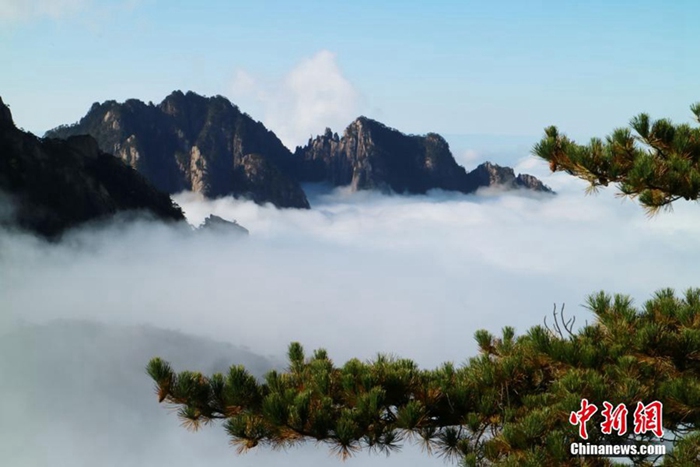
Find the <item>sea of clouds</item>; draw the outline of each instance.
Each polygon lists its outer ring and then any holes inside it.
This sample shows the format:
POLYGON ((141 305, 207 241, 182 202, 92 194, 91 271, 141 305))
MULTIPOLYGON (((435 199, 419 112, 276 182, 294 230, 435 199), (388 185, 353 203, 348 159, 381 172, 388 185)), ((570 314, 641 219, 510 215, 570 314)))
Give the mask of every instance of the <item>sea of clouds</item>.
MULTIPOLYGON (((175 415, 158 404, 143 366, 156 354, 172 362, 177 369, 221 370, 233 363, 245 363, 258 376, 271 367, 282 367, 288 342, 299 341, 309 350, 323 346, 339 365, 351 357, 370 359, 380 351, 414 359, 421 367, 432 368, 447 360, 460 364, 478 352, 472 335, 483 327, 497 334, 503 326, 514 325, 519 334, 542 322, 556 302, 581 324, 592 317, 582 305, 589 294, 602 290, 630 294, 639 306, 661 287, 685 288, 700 285, 695 274, 700 258, 700 210, 694 203, 677 204, 674 211, 649 219, 635 202, 617 199, 612 188, 593 196, 584 195, 585 184, 563 174, 550 175, 545 164, 528 156, 517 163, 516 171, 536 174, 559 193, 554 197, 514 192, 485 191, 473 196, 435 191, 423 196, 404 196, 307 186, 313 210, 283 210, 230 198, 207 201, 189 192, 175 197, 192 225, 199 225, 209 213, 236 220, 251 231, 248 239, 216 234, 188 235, 151 222, 101 224, 70 233, 59 244, 49 244, 27 235, 0 231, 0 460, 11 466, 222 466, 341 465, 324 446, 310 446, 285 452, 258 451, 238 457, 219 426, 194 434, 181 428, 175 415)), ((442 465, 442 460, 426 458, 415 446, 387 459, 363 454, 346 462, 348 466, 442 465)))

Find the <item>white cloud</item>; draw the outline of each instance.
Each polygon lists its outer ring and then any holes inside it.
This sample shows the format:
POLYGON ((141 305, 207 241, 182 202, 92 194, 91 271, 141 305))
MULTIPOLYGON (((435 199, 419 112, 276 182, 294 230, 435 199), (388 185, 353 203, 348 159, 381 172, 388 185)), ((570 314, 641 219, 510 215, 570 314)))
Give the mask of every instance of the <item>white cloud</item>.
MULTIPOLYGON (((544 174, 544 181, 560 191, 560 196, 541 200, 509 194, 495 198, 440 192, 410 197, 317 190, 310 197, 313 210, 282 210, 227 198, 207 202, 190 193, 177 196, 193 225, 210 213, 237 220, 251 231, 250 237, 241 241, 223 236, 185 236, 156 225, 144 223, 77 232, 58 245, 47 245, 29 237, 0 234, 0 335, 14 320, 48 324, 55 318, 90 319, 109 324, 119 336, 116 325, 153 325, 248 347, 256 354, 281 356, 291 340, 300 340, 308 350, 324 346, 339 364, 351 357, 370 358, 381 350, 414 359, 423 367, 433 367, 448 359, 460 363, 476 353, 473 332, 483 327, 497 333, 504 325, 514 325, 519 333, 541 322, 554 303, 565 303, 580 324, 591 317, 579 306, 588 294, 603 290, 631 294, 639 304, 659 288, 699 286, 695 267, 700 261, 700 208, 693 204, 679 204, 674 213, 648 220, 637 204, 616 200, 611 189, 586 198, 579 183, 570 177, 544 174)), ((166 341, 144 337, 114 337, 109 345, 86 332, 69 339, 52 338, 39 347, 34 339, 24 338, 13 358, 0 363, 0 402, 15 408, 10 423, 0 423, 0 439, 12 439, 24 433, 18 453, 42 455, 34 447, 47 445, 62 451, 66 465, 142 465, 145 459, 178 467, 194 463, 216 466, 232 462, 248 465, 343 465, 327 458, 327 447, 309 447, 284 453, 262 451, 236 459, 220 426, 195 435, 180 428, 175 416, 157 405, 142 372, 146 353, 172 354, 173 342, 183 342, 183 352, 196 360, 180 361, 177 368, 209 370, 212 360, 227 354, 218 347, 194 347, 175 336, 166 341), (56 379, 51 391, 52 400, 75 399, 75 381, 86 381, 79 405, 47 404, 40 386, 29 386, 28 371, 53 355, 54 367, 71 376, 56 379), (119 424, 64 424, 78 409, 103 415, 119 414, 119 424), (55 429, 37 431, 37 420, 53 420, 55 429), (153 408, 145 416, 142 407, 153 408)), ((409 448, 402 455, 384 459, 361 455, 352 465, 443 465, 409 448)), ((538 173, 542 164, 525 161, 519 166, 538 173)))
POLYGON ((483 160, 483 155, 477 151, 473 149, 468 149, 456 154, 455 160, 461 165, 465 167, 470 167, 479 162, 483 160))
POLYGON ((499 327, 515 320, 522 328, 537 323, 551 301, 582 302, 585 295, 603 287, 644 297, 658 287, 691 285, 700 229, 694 204, 678 205, 676 213, 649 220, 637 204, 616 200, 610 190, 586 198, 580 186, 557 182, 558 176, 544 179, 562 194, 545 200, 513 195, 481 197, 439 192, 426 196, 385 196, 370 192, 351 194, 341 190, 311 196, 312 210, 281 210, 227 198, 207 202, 185 193, 177 198, 195 225, 210 213, 237 220, 251 231, 251 238, 240 243, 217 237, 186 239, 163 228, 136 226, 98 235, 87 232, 58 247, 41 247, 16 240, 4 240, 5 261, 15 267, 3 268, 1 282, 7 287, 0 305, 26 318, 97 317, 133 322, 165 323, 221 339, 232 339, 260 351, 282 353, 290 340, 300 339, 312 346, 331 344, 340 357, 369 356, 380 350, 409 354, 428 366, 468 355, 474 348, 470 336, 479 326, 499 327), (446 345, 458 336, 465 332, 464 343, 457 347, 446 345), (418 328, 425 346, 413 346, 418 328), (652 264, 656 274, 639 274, 652 264), (267 329, 270 322, 278 323, 274 330, 267 329), (386 332, 393 322, 395 332, 386 332))
POLYGON ((323 49, 311 57, 303 60, 281 79, 265 80, 257 79, 245 70, 239 70, 235 73, 231 87, 231 99, 246 111, 254 114, 259 111, 266 126, 275 132, 285 145, 293 150, 297 145, 305 144, 309 137, 322 133, 326 126, 340 132, 355 118, 359 116, 360 108, 360 94, 341 72, 335 54, 323 49))
POLYGON ((88 23, 92 22, 94 18, 107 19, 116 11, 123 10, 129 11, 135 8, 141 0, 120 0, 107 4, 94 2, 94 0, 0 0, 0 23, 12 23, 28 21, 43 18, 58 20, 73 17, 80 14, 89 13, 88 23))
POLYGON ((18 21, 31 19, 41 17, 48 17, 56 19, 74 14, 88 6, 91 0, 0 0, 0 21, 18 21))
POLYGON ((259 90, 254 77, 244 70, 240 69, 235 72, 232 84, 232 90, 235 95, 243 99, 253 97, 259 99, 263 98, 265 96, 259 90))

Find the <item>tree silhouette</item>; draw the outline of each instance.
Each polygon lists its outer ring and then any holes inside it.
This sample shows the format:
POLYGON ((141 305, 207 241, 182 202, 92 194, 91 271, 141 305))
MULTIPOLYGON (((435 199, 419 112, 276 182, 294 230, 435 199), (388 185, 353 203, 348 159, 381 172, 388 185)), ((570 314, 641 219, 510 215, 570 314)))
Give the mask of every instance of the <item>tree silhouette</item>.
MULTIPOLYGON (((606 457, 573 458, 569 453, 569 444, 583 441, 569 419, 585 399, 601 408, 605 402, 630 406, 629 426, 633 425, 632 410, 638 402, 662 401, 664 441, 676 448, 663 460, 668 465, 698 465, 700 414, 700 289, 691 289, 678 298, 670 288, 658 292, 638 311, 628 296, 600 294, 590 296, 587 304, 596 321, 575 331, 572 322, 555 313, 554 325, 535 326, 519 337, 509 326, 497 337, 482 329, 474 334, 481 352, 459 368, 449 362, 434 370, 420 369, 414 361, 381 355, 369 362, 351 360, 337 367, 322 348, 307 358, 299 342, 289 345, 287 372, 271 371, 259 382, 241 366, 232 366, 227 374, 205 375, 191 371, 175 372, 167 362, 155 357, 146 368, 156 385, 159 401, 175 405, 184 426, 193 430, 220 419, 240 453, 257 446, 286 447, 309 441, 325 443, 343 459, 363 449, 387 453, 398 450, 404 441, 419 442, 428 452, 469 465, 613 465, 606 457)), ((587 423, 589 444, 641 444, 660 442, 653 433, 603 434, 598 419, 587 423)), ((653 462, 655 457, 641 456, 631 458, 638 465, 653 462)))
MULTIPOLYGON (((289 345, 287 371, 271 371, 260 381, 240 366, 232 366, 227 374, 206 375, 191 371, 176 373, 166 361, 154 357, 146 368, 155 383, 159 401, 176 406, 183 425, 192 430, 220 420, 240 453, 258 446, 281 448, 311 441, 325 443, 343 459, 363 449, 386 453, 398 450, 404 442, 419 442, 427 452, 467 466, 615 466, 610 457, 579 457, 570 455, 571 443, 638 446, 663 442, 668 448, 666 456, 628 455, 634 465, 700 466, 700 289, 690 289, 678 296, 672 289, 661 289, 639 309, 628 296, 599 293, 588 297, 586 307, 594 314, 593 322, 574 329, 575 321, 554 309, 552 322, 533 327, 517 337, 513 327, 504 327, 499 337, 481 329, 475 333, 480 352, 461 367, 448 362, 433 370, 422 369, 412 360, 383 355, 365 363, 354 358, 338 367, 322 348, 307 356, 299 342, 289 345), (644 404, 663 403, 662 425, 653 430, 637 430, 644 404), (584 440, 575 422, 590 414, 584 440), (586 415, 584 399, 598 409, 586 415), (617 414, 616 424, 599 416, 617 414)), ((631 121, 636 136, 628 129, 618 129, 604 140, 594 139, 587 145, 578 145, 550 126, 532 152, 550 162, 552 171, 564 171, 588 181, 592 190, 615 182, 623 196, 636 197, 651 214, 679 199, 697 200, 700 195, 700 129, 663 120, 652 121, 644 113, 631 121)), ((700 121, 700 103, 690 107, 700 121)))
MULTIPOLYGON (((630 125, 634 132, 627 128, 617 129, 604 139, 594 138, 586 145, 579 145, 564 135, 554 126, 547 127, 544 138, 533 148, 534 154, 548 161, 552 171, 564 171, 589 182, 589 190, 595 191, 598 187, 616 183, 621 196, 636 197, 651 215, 663 207, 670 207, 673 202, 680 199, 697 200, 700 195, 700 127, 693 127, 687 124, 674 125, 669 119, 652 120, 647 114, 641 114, 631 120, 630 125)), ((700 121, 700 102, 690 106, 696 120, 700 121)))

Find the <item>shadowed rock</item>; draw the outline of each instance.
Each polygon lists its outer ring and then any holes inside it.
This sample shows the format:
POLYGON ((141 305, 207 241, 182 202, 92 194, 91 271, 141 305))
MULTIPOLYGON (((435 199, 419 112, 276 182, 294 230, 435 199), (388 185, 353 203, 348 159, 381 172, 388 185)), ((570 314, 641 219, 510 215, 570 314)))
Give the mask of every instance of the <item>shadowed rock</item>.
POLYGON ((74 136, 65 140, 51 139, 40 139, 15 127, 8 107, 0 99, 0 190, 13 206, 11 212, 0 220, 5 225, 18 226, 46 237, 56 237, 67 229, 88 221, 102 219, 124 211, 138 211, 157 219, 176 222, 185 220, 181 210, 166 194, 159 191, 134 170, 112 156, 99 150, 97 142, 91 136, 74 136))
POLYGON ((526 174, 520 174, 516 176, 513 169, 509 167, 504 167, 488 162, 484 162, 468 174, 469 184, 478 188, 485 187, 502 187, 508 189, 526 189, 539 192, 554 194, 553 190, 544 184, 534 176, 526 174))
POLYGON ((198 230, 203 231, 210 231, 222 233, 230 233, 240 235, 248 235, 249 231, 235 221, 228 221, 218 216, 211 214, 213 215, 208 216, 198 230))
POLYGON ((512 169, 486 163, 469 173, 455 161, 448 144, 440 135, 432 133, 422 136, 405 134, 365 117, 360 117, 348 126, 341 137, 329 129, 322 135, 310 140, 305 147, 298 147, 294 153, 299 161, 298 178, 306 182, 317 182, 326 181, 338 186, 350 185, 354 190, 371 189, 389 190, 399 193, 424 193, 432 188, 469 193, 475 192, 478 188, 488 186, 499 186, 507 188, 522 188, 551 193, 552 191, 533 176, 525 175, 515 176, 512 169))
POLYGON ((229 195, 248 197, 261 204, 269 202, 278 207, 310 208, 305 194, 299 184, 292 176, 294 162, 292 154, 273 133, 244 113, 222 96, 204 97, 191 92, 174 91, 158 105, 146 104, 133 98, 122 103, 111 101, 94 104, 85 117, 75 125, 63 126, 47 132, 47 136, 64 138, 79 134, 89 134, 96 139, 101 149, 113 154, 148 178, 157 188, 172 194, 188 190, 213 198, 229 195))
POLYGON ((515 175, 511 169, 487 163, 469 173, 456 162, 445 139, 438 134, 408 135, 366 117, 359 117, 346 128, 342 137, 328 129, 292 155, 275 135, 221 96, 207 98, 190 92, 175 91, 156 106, 132 99, 120 104, 114 101, 94 104, 86 116, 76 124, 51 130, 47 135, 59 137, 88 133, 96 138, 102 150, 112 153, 142 173, 157 187, 169 193, 191 190, 212 198, 227 195, 247 197, 260 204, 271 203, 278 207, 309 208, 308 201, 299 183, 308 182, 328 182, 335 186, 351 186, 353 190, 374 189, 399 193, 424 193, 432 189, 472 193, 484 185, 523 189, 552 193, 550 189, 531 175, 515 175))

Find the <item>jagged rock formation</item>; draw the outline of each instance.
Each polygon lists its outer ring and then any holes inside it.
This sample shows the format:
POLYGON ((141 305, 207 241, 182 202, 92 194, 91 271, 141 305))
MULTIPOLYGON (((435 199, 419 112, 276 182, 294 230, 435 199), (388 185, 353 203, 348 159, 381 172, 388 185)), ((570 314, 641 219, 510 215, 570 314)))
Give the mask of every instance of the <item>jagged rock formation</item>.
POLYGON ((147 104, 133 98, 121 104, 114 101, 94 104, 86 116, 75 125, 59 127, 48 132, 47 136, 64 138, 72 135, 89 134, 96 139, 101 149, 113 154, 140 172, 158 188, 171 194, 186 190, 197 192, 211 198, 227 195, 245 195, 259 203, 270 202, 279 207, 308 208, 309 204, 302 189, 292 176, 294 161, 290 152, 275 135, 221 96, 207 98, 191 92, 185 94, 176 90, 157 105, 147 104))
POLYGON ((97 142, 91 136, 74 136, 66 140, 50 139, 40 139, 15 127, 10 110, 0 99, 0 191, 8 195, 13 205, 12 219, 3 219, 1 223, 15 225, 48 237, 57 236, 65 230, 86 221, 107 217, 121 211, 137 210, 146 212, 157 218, 170 221, 184 221, 184 216, 180 208, 174 204, 168 195, 159 191, 134 170, 112 156, 99 150, 97 142))
POLYGON ((231 233, 241 235, 248 235, 249 231, 235 221, 228 221, 218 216, 211 214, 213 215, 208 216, 198 230, 203 231, 210 231, 226 233, 231 233))
POLYGON ((459 190, 467 172, 456 163, 450 152, 448 144, 441 136, 431 133, 425 136, 409 136, 364 117, 360 117, 347 127, 341 139, 328 128, 324 135, 318 137, 303 148, 297 148, 295 154, 300 161, 299 178, 304 181, 328 181, 337 186, 350 185, 356 190, 367 189, 392 190, 396 192, 423 193, 432 188, 443 188, 449 190, 459 190))
POLYGON ((517 189, 519 188, 548 193, 554 193, 551 189, 534 176, 526 174, 520 174, 516 176, 513 169, 509 167, 504 167, 488 162, 480 164, 476 169, 468 173, 469 184, 479 187, 489 187, 493 186, 502 187, 506 189, 517 189))
POLYGON ((351 185, 353 189, 383 189, 397 192, 422 193, 434 188, 471 193, 481 187, 497 185, 509 188, 523 188, 546 192, 552 191, 531 175, 515 175, 512 169, 486 163, 469 173, 455 161, 448 144, 439 134, 431 133, 424 136, 407 135, 365 117, 360 117, 347 127, 342 137, 327 128, 325 134, 310 140, 306 146, 296 148, 295 155, 299 161, 298 174, 299 180, 311 182, 327 181, 337 186, 351 185))
POLYGON ((59 127, 46 134, 55 138, 88 133, 96 138, 102 150, 112 153, 142 173, 159 189, 172 193, 189 190, 213 197, 242 194, 260 204, 269 202, 278 207, 309 208, 301 182, 329 182, 336 186, 351 185, 354 190, 375 189, 400 193, 424 193, 433 188, 471 193, 481 187, 494 185, 548 192, 552 191, 533 176, 515 175, 512 170, 486 163, 469 173, 455 161, 448 144, 439 134, 431 133, 423 136, 407 135, 363 116, 348 125, 341 138, 329 129, 291 154, 275 135, 221 96, 206 98, 190 92, 175 91, 157 106, 132 99, 120 104, 114 101, 94 104, 86 116, 75 125, 59 127))

